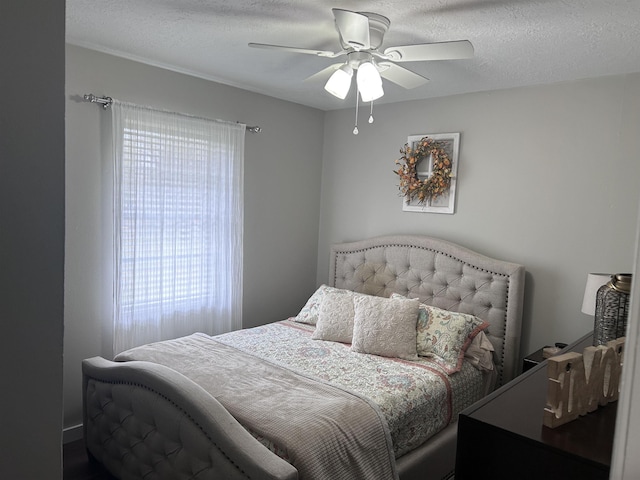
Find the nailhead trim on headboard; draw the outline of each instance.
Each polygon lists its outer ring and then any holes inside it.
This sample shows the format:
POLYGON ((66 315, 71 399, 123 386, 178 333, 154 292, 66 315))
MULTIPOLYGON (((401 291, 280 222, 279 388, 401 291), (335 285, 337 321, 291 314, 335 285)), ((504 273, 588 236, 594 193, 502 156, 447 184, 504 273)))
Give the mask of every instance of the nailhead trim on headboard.
POLYGON ((419 298, 422 302, 450 310, 473 314, 490 323, 489 337, 496 349, 497 384, 501 385, 515 376, 518 362, 519 336, 521 329, 522 301, 524 289, 524 266, 490 258, 449 242, 424 236, 409 235, 378 237, 362 241, 333 245, 331 253, 329 285, 381 296, 389 296, 393 293, 419 298))

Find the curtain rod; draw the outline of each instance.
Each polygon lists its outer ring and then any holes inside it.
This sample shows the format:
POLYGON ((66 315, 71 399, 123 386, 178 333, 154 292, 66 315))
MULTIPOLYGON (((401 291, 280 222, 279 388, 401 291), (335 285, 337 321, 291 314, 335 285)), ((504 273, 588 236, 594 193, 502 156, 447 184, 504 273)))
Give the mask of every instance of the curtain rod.
MULTIPOLYGON (((113 102, 113 98, 109 97, 103 97, 97 96, 93 94, 84 94, 84 100, 93 103, 101 104, 105 110, 111 106, 113 102)), ((251 133, 260 133, 262 130, 260 126, 250 126, 246 125, 246 130, 251 133)))

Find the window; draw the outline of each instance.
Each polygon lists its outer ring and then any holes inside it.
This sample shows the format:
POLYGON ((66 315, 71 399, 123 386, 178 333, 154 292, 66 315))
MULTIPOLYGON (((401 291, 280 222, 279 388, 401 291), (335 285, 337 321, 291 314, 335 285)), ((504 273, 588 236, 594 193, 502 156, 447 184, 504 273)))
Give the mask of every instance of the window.
POLYGON ((114 103, 115 188, 114 193, 115 278, 114 287, 114 354, 136 345, 201 331, 212 335, 240 327, 242 294, 242 187, 244 126, 157 111, 128 104, 114 103))

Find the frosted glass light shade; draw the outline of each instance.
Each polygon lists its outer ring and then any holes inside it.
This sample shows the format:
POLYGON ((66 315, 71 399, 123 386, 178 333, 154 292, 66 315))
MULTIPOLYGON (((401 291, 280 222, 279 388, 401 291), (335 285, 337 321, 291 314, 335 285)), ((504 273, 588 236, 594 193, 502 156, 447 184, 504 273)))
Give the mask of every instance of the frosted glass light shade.
POLYGON ((349 65, 343 65, 333 73, 325 85, 325 90, 340 99, 345 99, 350 89, 353 70, 349 65))
POLYGON ((384 94, 383 88, 381 83, 380 85, 368 87, 364 90, 360 90, 361 97, 363 102, 369 102, 381 98, 384 94))
POLYGON ((370 62, 364 62, 359 65, 357 76, 357 85, 363 102, 367 102, 375 100, 382 97, 384 93, 382 86, 382 80, 378 71, 374 65, 370 62))
POLYGON ((584 294, 582 307, 581 311, 586 314, 591 315, 595 315, 596 303, 596 295, 599 288, 611 279, 612 274, 604 273, 589 273, 587 277, 587 281, 584 294))

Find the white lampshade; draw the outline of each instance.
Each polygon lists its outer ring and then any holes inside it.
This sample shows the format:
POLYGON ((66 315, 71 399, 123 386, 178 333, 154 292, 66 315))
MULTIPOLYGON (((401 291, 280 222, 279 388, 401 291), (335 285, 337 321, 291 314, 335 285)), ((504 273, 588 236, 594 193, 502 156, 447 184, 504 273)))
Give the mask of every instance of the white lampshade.
POLYGON ((357 81, 357 86, 363 102, 367 102, 375 100, 382 97, 384 93, 382 86, 382 79, 376 67, 370 62, 363 62, 358 66, 357 81))
POLYGON ((348 64, 343 65, 333 73, 325 85, 325 90, 340 99, 345 99, 350 89, 353 70, 348 64))
POLYGON ((600 273, 589 273, 587 279, 581 312, 590 315, 595 315, 596 301, 596 295, 599 288, 610 281, 612 274, 600 273))

